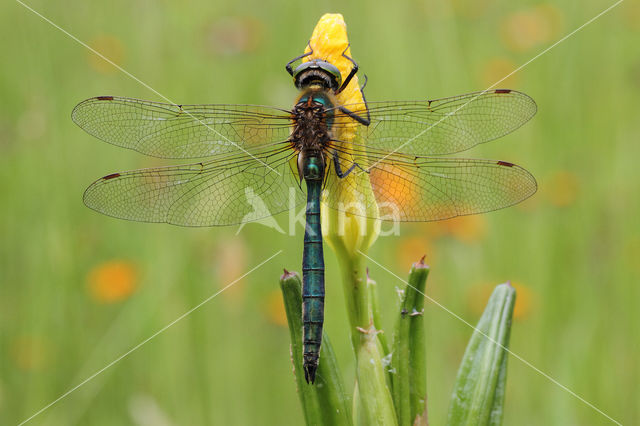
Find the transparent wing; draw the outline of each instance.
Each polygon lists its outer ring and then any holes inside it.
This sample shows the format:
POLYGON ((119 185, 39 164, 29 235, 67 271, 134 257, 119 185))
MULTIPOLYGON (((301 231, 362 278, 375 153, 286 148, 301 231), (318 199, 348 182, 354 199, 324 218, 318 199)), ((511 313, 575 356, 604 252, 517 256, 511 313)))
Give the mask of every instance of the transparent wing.
POLYGON ((72 113, 72 120, 90 134, 109 143, 160 158, 198 158, 236 151, 245 151, 260 145, 284 141, 289 137, 291 121, 289 112, 271 107, 248 105, 177 105, 109 96, 100 96, 83 101, 75 107, 72 113))
MULTIPOLYGON (((521 126, 535 115, 537 107, 533 99, 523 93, 506 89, 500 89, 484 92, 478 92, 435 100, 408 102, 368 102, 371 121, 369 126, 357 125, 359 137, 368 148, 393 152, 397 151, 413 155, 442 155, 460 152, 479 144, 504 136, 521 126)), ((339 136, 341 128, 356 127, 355 120, 337 110, 334 126, 339 136)), ((343 106, 361 117, 367 117, 365 104, 358 103, 343 106)))
MULTIPOLYGON (((528 171, 514 164, 502 161, 430 157, 416 157, 394 154, 377 153, 359 154, 352 151, 348 152, 338 152, 340 167, 344 172, 357 161, 358 165, 351 173, 366 173, 362 169, 369 170, 369 176, 374 196, 380 210, 381 218, 385 220, 411 221, 433 221, 497 210, 520 202, 534 194, 537 188, 536 180, 528 171)), ((350 175, 342 179, 332 172, 326 188, 330 207, 340 210, 346 210, 335 194, 344 193, 345 187, 364 194, 362 183, 350 175)), ((361 196, 366 204, 374 201, 361 196)), ((366 205, 361 207, 361 213, 368 210, 366 205)), ((353 209, 354 214, 360 213, 353 209)))
POLYGON ((111 174, 96 181, 85 191, 84 201, 87 206, 101 213, 123 219, 148 222, 162 222, 185 226, 212 226, 237 224, 257 220, 298 206, 305 202, 305 195, 299 188, 287 162, 295 155, 287 145, 278 149, 270 148, 250 152, 261 161, 244 155, 225 155, 210 161, 179 166, 145 169, 111 174))

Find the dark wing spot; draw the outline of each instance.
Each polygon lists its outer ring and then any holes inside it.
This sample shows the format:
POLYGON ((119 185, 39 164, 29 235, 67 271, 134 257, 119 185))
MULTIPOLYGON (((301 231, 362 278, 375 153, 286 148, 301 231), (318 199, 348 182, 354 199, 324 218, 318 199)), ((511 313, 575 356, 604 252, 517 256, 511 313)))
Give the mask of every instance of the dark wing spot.
POLYGON ((508 162, 502 161, 498 161, 497 164, 501 166, 511 167, 515 166, 515 164, 508 162))
POLYGON ((494 92, 494 93, 499 94, 504 94, 511 93, 512 90, 510 89, 496 89, 494 92))
POLYGON ((108 180, 121 176, 121 174, 119 173, 114 173, 103 177, 102 180, 108 180))
POLYGON ((95 98, 98 100, 104 100, 102 101, 106 100, 108 101, 113 100, 113 96, 99 96, 95 98))

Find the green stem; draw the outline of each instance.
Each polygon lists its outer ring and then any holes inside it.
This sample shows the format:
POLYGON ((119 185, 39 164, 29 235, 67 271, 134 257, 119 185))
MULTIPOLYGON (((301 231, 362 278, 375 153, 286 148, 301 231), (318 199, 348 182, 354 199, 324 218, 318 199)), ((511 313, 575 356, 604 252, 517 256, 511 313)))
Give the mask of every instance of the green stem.
POLYGON ((369 303, 369 294, 366 283, 366 269, 364 266, 364 259, 360 254, 352 256, 338 256, 338 259, 343 277, 343 286, 349 319, 351 326, 351 337, 354 350, 357 354, 357 349, 360 345, 360 333, 356 332, 358 328, 365 329, 369 329, 369 319, 372 318, 372 310, 369 303))
POLYGON ((380 342, 383 353, 383 367, 388 388, 393 396, 393 380, 389 363, 390 362, 391 356, 386 334, 382 331, 382 325, 377 285, 375 281, 370 278, 368 270, 367 271, 367 286, 372 307, 373 321, 375 328, 378 332, 378 339, 380 342))
POLYGON ((304 373, 302 367, 303 352, 302 337, 302 308, 301 281, 298 274, 285 271, 280 281, 291 338, 291 353, 296 381, 307 425, 352 425, 351 414, 349 400, 345 393, 339 368, 329 338, 324 333, 320 357, 321 361, 318 370, 317 379, 314 385, 308 384, 304 378, 304 373))
MULTIPOLYGON (((379 301, 376 281, 370 278, 368 270, 367 271, 367 286, 369 293, 369 297, 371 301, 373 320, 376 330, 382 330, 381 318, 379 301)), ((386 334, 381 331, 378 335, 378 339, 379 339, 385 356, 389 355, 389 348, 386 334)))
POLYGON ((351 335, 357 362, 356 375, 358 386, 359 401, 362 406, 357 410, 368 425, 397 425, 393 403, 385 375, 385 370, 383 363, 384 354, 374 322, 373 309, 367 283, 366 270, 364 266, 364 257, 359 253, 354 254, 340 253, 336 250, 343 275, 343 282, 348 313, 351 326, 351 335))

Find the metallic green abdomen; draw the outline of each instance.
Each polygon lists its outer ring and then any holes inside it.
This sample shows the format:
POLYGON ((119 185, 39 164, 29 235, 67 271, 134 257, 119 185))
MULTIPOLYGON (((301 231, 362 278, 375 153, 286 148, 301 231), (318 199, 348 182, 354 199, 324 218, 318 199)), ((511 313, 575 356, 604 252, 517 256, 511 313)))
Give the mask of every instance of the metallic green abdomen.
POLYGON ((303 168, 303 174, 307 187, 306 223, 305 229, 303 257, 303 287, 302 291, 303 303, 303 366, 307 382, 314 382, 321 345, 324 314, 324 266, 323 247, 320 216, 320 197, 322 189, 324 170, 321 158, 313 156, 304 159, 303 168))

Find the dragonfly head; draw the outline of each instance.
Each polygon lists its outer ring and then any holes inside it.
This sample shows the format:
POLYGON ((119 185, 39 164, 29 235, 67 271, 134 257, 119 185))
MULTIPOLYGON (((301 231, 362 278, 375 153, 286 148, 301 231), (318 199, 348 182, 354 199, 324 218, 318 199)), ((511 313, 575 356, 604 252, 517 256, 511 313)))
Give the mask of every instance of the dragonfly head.
POLYGON ((332 64, 328 62, 316 59, 303 63, 296 68, 293 74, 295 86, 300 90, 313 85, 319 85, 326 89, 330 89, 334 92, 338 90, 342 82, 341 74, 338 68, 332 64))

